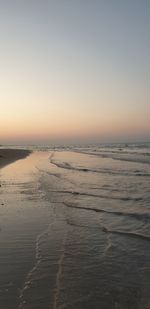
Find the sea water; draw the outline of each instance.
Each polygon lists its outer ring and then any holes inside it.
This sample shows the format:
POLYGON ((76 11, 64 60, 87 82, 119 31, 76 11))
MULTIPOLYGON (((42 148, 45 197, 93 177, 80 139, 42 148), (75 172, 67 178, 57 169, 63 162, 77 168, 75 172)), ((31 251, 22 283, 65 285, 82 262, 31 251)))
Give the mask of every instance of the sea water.
POLYGON ((55 309, 59 308, 76 309, 149 309, 150 305, 150 171, 150 144, 127 144, 50 147, 38 147, 28 158, 16 162, 1 170, 1 181, 2 185, 1 194, 5 208, 1 204, 1 218, 0 249, 1 254, 0 265, 0 271, 2 275, 0 281, 0 308, 7 309, 55 309))

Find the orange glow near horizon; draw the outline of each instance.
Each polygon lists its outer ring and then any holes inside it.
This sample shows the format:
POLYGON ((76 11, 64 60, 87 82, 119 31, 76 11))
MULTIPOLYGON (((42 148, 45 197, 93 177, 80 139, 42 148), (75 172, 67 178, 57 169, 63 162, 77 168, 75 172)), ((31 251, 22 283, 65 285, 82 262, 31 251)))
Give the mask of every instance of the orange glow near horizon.
POLYGON ((82 115, 74 117, 71 113, 68 117, 61 117, 61 114, 56 116, 52 115, 46 115, 46 117, 36 118, 32 118, 19 119, 19 117, 9 119, 0 122, 0 139, 3 143, 5 141, 12 142, 22 141, 36 142, 56 140, 80 139, 91 140, 93 139, 102 140, 110 138, 125 136, 125 134, 128 136, 132 135, 136 136, 138 134, 148 134, 149 126, 148 128, 147 122, 144 122, 145 116, 142 118, 137 117, 133 123, 132 116, 129 120, 129 117, 124 117, 124 120, 118 118, 113 114, 108 118, 102 116, 95 115, 92 120, 92 115, 86 115, 86 118, 82 115))

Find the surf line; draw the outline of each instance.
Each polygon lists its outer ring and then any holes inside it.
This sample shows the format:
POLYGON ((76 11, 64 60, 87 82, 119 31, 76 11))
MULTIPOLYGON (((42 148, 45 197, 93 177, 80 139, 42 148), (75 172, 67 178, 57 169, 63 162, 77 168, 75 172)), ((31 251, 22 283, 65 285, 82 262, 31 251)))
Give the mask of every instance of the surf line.
POLYGON ((47 225, 46 229, 39 234, 37 235, 35 243, 35 262, 32 269, 28 272, 22 289, 20 291, 19 300, 19 304, 18 309, 23 309, 26 303, 25 295, 24 294, 27 289, 30 288, 31 283, 32 279, 33 276, 35 272, 38 268, 41 262, 42 257, 40 251, 40 242, 41 240, 48 232, 50 225, 53 225, 54 223, 54 222, 52 223, 47 225))
POLYGON ((60 258, 58 262, 58 269, 56 277, 56 286, 54 296, 54 302, 53 309, 57 309, 58 302, 60 293, 61 283, 61 277, 63 269, 63 262, 65 254, 65 246, 67 239, 67 234, 65 233, 62 243, 61 254, 60 253, 60 258))

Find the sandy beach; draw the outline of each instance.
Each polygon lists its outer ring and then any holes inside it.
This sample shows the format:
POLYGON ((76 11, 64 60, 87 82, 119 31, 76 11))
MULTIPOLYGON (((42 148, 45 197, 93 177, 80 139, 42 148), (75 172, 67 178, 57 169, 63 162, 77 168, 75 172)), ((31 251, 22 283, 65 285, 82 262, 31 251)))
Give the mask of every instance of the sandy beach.
POLYGON ((30 154, 30 151, 22 149, 0 149, 0 168, 4 167, 6 165, 15 161, 19 159, 23 159, 24 158, 30 154))

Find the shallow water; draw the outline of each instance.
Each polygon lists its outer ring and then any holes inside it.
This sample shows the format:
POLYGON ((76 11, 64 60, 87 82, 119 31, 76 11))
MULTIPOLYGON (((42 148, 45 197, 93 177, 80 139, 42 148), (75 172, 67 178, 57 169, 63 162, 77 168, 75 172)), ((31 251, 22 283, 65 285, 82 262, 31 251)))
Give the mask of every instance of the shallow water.
POLYGON ((2 169, 0 179, 1 184, 0 221, 0 308, 7 309, 56 309, 60 308, 75 309, 85 308, 100 309, 150 309, 150 195, 149 191, 150 181, 149 148, 135 147, 128 149, 113 148, 101 149, 97 147, 77 148, 67 151, 49 149, 45 152, 35 152, 25 159, 16 162, 2 169))

